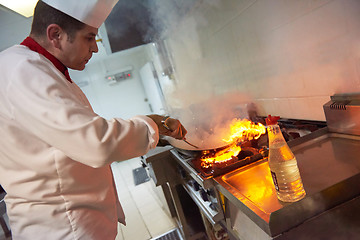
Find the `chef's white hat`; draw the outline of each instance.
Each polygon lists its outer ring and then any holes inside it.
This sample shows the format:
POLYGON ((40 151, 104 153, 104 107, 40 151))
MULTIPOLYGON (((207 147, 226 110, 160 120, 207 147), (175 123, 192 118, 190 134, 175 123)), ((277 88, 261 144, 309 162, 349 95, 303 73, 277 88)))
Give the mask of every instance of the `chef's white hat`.
POLYGON ((42 0, 42 1, 56 9, 86 24, 98 29, 108 16, 118 0, 42 0))

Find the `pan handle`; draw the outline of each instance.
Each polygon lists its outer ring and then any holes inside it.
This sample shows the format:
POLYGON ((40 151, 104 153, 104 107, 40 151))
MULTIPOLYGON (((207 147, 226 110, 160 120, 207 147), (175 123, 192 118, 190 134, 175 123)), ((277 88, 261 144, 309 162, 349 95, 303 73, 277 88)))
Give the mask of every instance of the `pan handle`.
POLYGON ((183 139, 183 141, 193 147, 198 149, 199 147, 192 144, 185 139, 183 139))

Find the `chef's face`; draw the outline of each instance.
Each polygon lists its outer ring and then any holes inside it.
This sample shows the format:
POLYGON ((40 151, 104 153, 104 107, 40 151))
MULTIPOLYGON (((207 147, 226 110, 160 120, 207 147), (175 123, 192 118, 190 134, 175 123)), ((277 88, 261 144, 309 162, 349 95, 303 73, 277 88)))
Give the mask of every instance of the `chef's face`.
POLYGON ((75 37, 71 38, 66 35, 62 40, 62 54, 61 60, 63 64, 69 68, 77 70, 83 70, 86 64, 91 58, 93 53, 98 51, 97 43, 95 38, 98 32, 98 29, 87 25, 85 27, 77 32, 76 31, 75 37))

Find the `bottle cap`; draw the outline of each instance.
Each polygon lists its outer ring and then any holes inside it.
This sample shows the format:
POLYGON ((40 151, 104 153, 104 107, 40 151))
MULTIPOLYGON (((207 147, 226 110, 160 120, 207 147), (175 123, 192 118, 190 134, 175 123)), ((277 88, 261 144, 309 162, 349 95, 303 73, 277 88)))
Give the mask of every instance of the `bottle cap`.
POLYGON ((268 117, 264 120, 266 121, 266 125, 276 125, 278 121, 280 118, 280 116, 274 116, 268 115, 268 117))

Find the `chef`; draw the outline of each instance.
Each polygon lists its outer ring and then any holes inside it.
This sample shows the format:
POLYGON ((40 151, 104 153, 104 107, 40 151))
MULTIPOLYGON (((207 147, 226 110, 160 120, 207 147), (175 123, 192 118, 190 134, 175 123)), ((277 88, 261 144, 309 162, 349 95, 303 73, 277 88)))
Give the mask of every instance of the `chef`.
POLYGON ((127 120, 116 118, 107 120, 94 113, 86 97, 71 79, 66 69, 83 70, 94 52, 98 51, 95 38, 100 27, 118 0, 43 0, 38 2, 35 8, 30 35, 20 45, 16 45, 0 53, 0 176, 0 183, 7 193, 5 200, 13 239, 60 240, 75 239, 98 240, 115 239, 117 232, 117 222, 125 223, 125 217, 118 199, 110 166, 111 162, 124 160, 143 155, 149 150, 156 147, 160 135, 166 135, 179 139, 184 139, 186 131, 178 120, 158 115, 137 116, 127 120))

